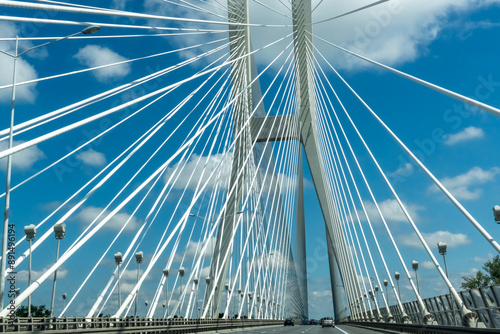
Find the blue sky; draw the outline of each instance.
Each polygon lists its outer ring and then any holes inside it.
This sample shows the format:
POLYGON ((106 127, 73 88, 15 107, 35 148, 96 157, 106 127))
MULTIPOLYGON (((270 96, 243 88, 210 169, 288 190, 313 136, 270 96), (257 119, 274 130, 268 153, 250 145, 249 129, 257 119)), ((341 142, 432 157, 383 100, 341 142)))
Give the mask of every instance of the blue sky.
MULTIPOLYGON (((313 31, 320 37, 413 75, 493 106, 500 106, 500 94, 498 1, 395 1, 343 18, 315 25, 313 31)), ((412 150, 419 151, 423 161, 495 239, 499 234, 490 209, 500 202, 499 188, 500 170, 496 149, 499 123, 498 117, 473 108, 343 54, 316 39, 316 46, 341 73, 351 85, 412 150)), ((494 250, 459 212, 432 185, 428 179, 341 84, 331 71, 327 71, 328 78, 337 88, 351 115, 403 200, 437 256, 436 241, 445 241, 449 247, 447 261, 452 283, 458 288, 463 275, 473 274, 488 259, 495 255, 494 250)), ((201 82, 197 81, 186 85, 137 117, 12 193, 12 219, 18 226, 18 235, 22 235, 21 226, 40 221, 137 138, 201 82)), ((193 35, 189 37, 67 40, 26 54, 18 63, 18 82, 144 56, 227 37, 224 32, 208 36, 193 35)), ((17 88, 16 124, 128 82, 212 49, 207 45, 176 55, 168 55, 59 79, 17 88)), ((434 284, 421 284, 422 296, 427 297, 445 293, 446 289, 391 196, 350 127, 346 125, 358 158, 362 163, 408 266, 413 259, 420 262, 419 281, 434 284)), ((310 317, 319 318, 332 306, 327 259, 324 255, 324 225, 310 180, 306 185, 306 220, 310 317)), ((136 106, 31 148, 15 157, 13 181, 15 185, 76 147, 95 133, 102 131, 137 109, 136 106)), ((58 290, 72 295, 97 259, 94 250, 103 248, 112 234, 134 210, 128 206, 65 265, 59 275, 58 290)), ((155 138, 130 165, 129 172, 121 172, 68 220, 68 233, 62 247, 80 234, 88 220, 104 207, 114 193, 161 141, 155 138)), ((154 82, 99 103, 47 126, 16 136, 15 140, 28 140, 47 131, 139 96, 172 82, 207 65, 210 61, 200 61, 184 72, 171 74, 154 82)), ((88 1, 88 5, 175 16, 185 16, 215 20, 220 18, 170 6, 160 1, 144 1, 144 9, 130 2, 88 1)), ((80 27, 0 22, 1 37, 26 37, 63 36, 78 31, 80 27)), ((83 309, 92 302, 115 266, 109 255, 77 303, 83 309)), ((313 21, 317 22, 364 5, 367 1, 351 1, 342 3, 322 2, 314 12, 313 21)), ((367 205, 392 272, 403 272, 372 205, 367 205)), ((291 28, 252 28, 252 45, 257 49, 289 33, 291 28)), ((260 23, 287 24, 289 19, 251 1, 251 22, 260 23)), ((145 25, 145 20, 102 17, 83 18, 73 14, 44 14, 54 18, 145 25)), ((147 209, 141 208, 112 252, 122 251, 146 216, 147 209)), ((33 268, 39 272, 48 267, 55 255, 55 241, 47 240, 33 268)), ((255 54, 260 71, 290 42, 289 38, 276 46, 255 54)), ((0 96, 1 129, 7 128, 10 108, 10 89, 1 89, 0 96)), ((0 55, 0 86, 11 83, 12 59, 0 55)), ((34 296, 34 304, 47 303, 51 287, 46 283, 34 296)), ((276 65, 260 80, 264 91, 278 71, 280 65, 276 65)), ((415 299, 403 278, 401 282, 403 301, 415 299)), ((103 28, 98 34, 103 36, 130 33, 119 29, 103 28)), ((29 11, 1 8, 8 15, 36 15, 29 11)), ((157 277, 146 280, 152 284, 143 289, 145 295, 154 293, 157 277)), ((183 137, 179 136, 162 154, 172 154, 183 137)), ((0 49, 13 51, 12 41, 0 41, 0 49)), ((173 194, 166 205, 172 209, 179 194, 173 194)), ((268 4, 283 12, 287 12, 277 0, 268 4)), ((21 50, 42 42, 20 43, 21 50)), ((165 138, 173 129, 169 127, 160 132, 165 138)), ((367 202, 368 195, 364 187, 361 191, 367 202)), ((78 314, 82 310, 75 308, 69 313, 78 314)), ((146 257, 152 253, 153 247, 145 251, 146 257)), ((387 275, 379 268, 380 279, 387 275)), ((5 180, 2 176, 0 184, 3 190, 5 180)), ((129 284, 134 278, 134 273, 130 272, 129 284)), ((137 30, 132 33, 151 33, 137 30)), ((3 165, 0 174, 6 175, 3 165)), ((27 270, 24 262, 20 270, 27 270)))

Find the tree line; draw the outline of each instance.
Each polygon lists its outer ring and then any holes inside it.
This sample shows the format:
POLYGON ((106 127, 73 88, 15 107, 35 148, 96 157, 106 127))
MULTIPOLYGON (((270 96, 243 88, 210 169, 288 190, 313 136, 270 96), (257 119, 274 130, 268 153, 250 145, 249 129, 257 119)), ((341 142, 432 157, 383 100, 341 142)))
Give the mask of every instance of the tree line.
POLYGON ((500 284, 500 256, 496 255, 492 260, 486 261, 481 270, 477 271, 475 275, 466 276, 462 276, 462 282, 461 287, 464 289, 477 289, 488 286, 496 284, 500 284))

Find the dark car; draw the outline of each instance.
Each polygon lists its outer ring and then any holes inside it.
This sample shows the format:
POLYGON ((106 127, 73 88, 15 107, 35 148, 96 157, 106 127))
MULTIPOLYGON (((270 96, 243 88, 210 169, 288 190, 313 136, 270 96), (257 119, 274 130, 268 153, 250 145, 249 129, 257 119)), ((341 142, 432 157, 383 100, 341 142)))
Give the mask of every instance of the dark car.
POLYGON ((294 323, 292 319, 286 319, 284 323, 284 327, 285 326, 289 325, 294 326, 294 323))
POLYGON ((318 322, 314 319, 310 319, 310 320, 309 324, 312 325, 316 325, 317 323, 318 322))

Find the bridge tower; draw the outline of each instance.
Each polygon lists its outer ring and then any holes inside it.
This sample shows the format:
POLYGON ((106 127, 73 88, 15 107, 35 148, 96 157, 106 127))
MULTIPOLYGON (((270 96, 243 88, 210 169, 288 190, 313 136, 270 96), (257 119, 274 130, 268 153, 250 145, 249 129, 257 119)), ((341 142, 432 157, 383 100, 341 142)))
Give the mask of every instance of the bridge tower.
MULTIPOLYGON (((256 106, 261 97, 260 87, 257 80, 253 81, 256 76, 256 67, 251 52, 248 4, 247 0, 228 0, 228 20, 235 25, 230 25, 231 57, 234 61, 231 65, 234 123, 234 134, 241 133, 235 143, 229 188, 235 185, 235 189, 227 200, 226 209, 220 223, 210 269, 211 287, 205 298, 204 306, 209 304, 210 295, 214 295, 208 317, 218 317, 224 285, 226 281, 229 258, 225 255, 232 251, 231 237, 239 218, 237 214, 239 210, 245 172, 237 176, 243 165, 243 160, 250 152, 252 141, 285 140, 298 140, 302 144, 299 153, 299 175, 297 185, 298 192, 296 217, 294 258, 301 295, 302 313, 298 316, 304 319, 308 319, 307 308, 308 303, 305 240, 305 231, 302 168, 302 148, 308 163, 324 219, 330 268, 331 287, 336 320, 340 319, 344 310, 344 297, 343 281, 355 278, 355 272, 351 260, 343 261, 343 267, 339 267, 338 258, 350 259, 342 231, 340 219, 333 205, 332 189, 327 180, 324 166, 320 152, 316 124, 314 81, 312 58, 313 49, 312 35, 311 0, 292 0, 296 86, 297 90, 297 114, 289 116, 263 117, 250 116, 254 107, 263 109, 262 104, 256 106), (297 133, 280 136, 271 124, 280 122, 270 122, 277 117, 283 123, 291 125, 296 124, 299 129, 297 133)), ((361 291, 355 291, 356 295, 361 296, 361 291)), ((256 115, 264 114, 261 109, 256 115)), ((355 285, 354 290, 360 290, 355 285)))

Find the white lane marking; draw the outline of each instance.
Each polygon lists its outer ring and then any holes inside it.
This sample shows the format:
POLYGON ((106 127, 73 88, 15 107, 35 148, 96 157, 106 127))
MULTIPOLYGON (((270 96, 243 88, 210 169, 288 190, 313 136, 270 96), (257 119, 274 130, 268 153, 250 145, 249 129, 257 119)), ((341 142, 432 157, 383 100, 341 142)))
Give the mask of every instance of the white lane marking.
POLYGON ((349 333, 343 330, 337 326, 335 328, 339 330, 343 333, 345 334, 349 334, 349 333))

